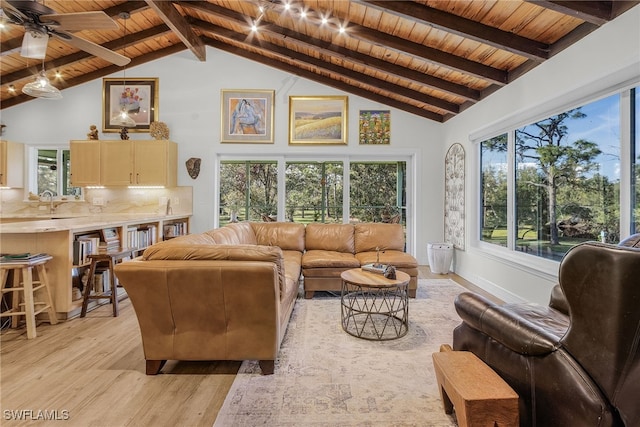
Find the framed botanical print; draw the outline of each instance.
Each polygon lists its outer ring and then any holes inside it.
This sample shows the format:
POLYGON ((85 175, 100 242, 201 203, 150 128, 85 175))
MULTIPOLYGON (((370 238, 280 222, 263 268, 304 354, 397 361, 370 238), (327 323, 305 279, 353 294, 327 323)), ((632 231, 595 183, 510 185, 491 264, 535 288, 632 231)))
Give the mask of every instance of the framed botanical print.
POLYGON ((302 144, 347 144, 348 102, 348 96, 289 96, 289 144, 293 145, 302 144))
POLYGON ((102 132, 121 132, 121 126, 117 125, 114 118, 124 111, 137 123, 135 127, 128 128, 128 132, 149 132, 151 123, 158 120, 158 78, 134 78, 125 80, 116 78, 103 78, 103 117, 102 132))
POLYGON ((221 90, 221 142, 226 143, 232 142, 245 143, 273 143, 274 121, 274 90, 221 90))
POLYGON ((390 144, 390 110, 360 110, 359 119, 359 144, 364 145, 386 145, 390 144))

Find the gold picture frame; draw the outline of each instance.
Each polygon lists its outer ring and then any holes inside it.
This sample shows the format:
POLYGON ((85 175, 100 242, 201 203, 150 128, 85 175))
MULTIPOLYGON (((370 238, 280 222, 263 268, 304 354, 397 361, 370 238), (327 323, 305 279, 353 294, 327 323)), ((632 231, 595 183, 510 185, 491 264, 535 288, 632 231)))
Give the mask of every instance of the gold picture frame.
POLYGON ((129 115, 136 123, 136 127, 128 128, 128 132, 149 132, 151 123, 158 120, 158 108, 159 78, 127 78, 126 80, 117 78, 103 78, 103 111, 102 132, 107 133, 121 132, 121 126, 112 123, 112 118, 120 112, 122 107, 126 108, 129 115))
POLYGON ((316 144, 347 145, 348 135, 348 96, 289 96, 289 145, 295 145, 316 144))
POLYGON ((274 143, 274 90, 221 90, 221 142, 226 143, 274 143))

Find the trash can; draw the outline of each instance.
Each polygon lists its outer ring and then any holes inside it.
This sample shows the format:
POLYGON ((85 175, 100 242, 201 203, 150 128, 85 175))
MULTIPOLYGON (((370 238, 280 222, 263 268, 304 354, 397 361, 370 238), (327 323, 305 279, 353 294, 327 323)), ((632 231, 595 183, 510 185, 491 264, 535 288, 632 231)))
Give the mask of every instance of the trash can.
POLYGON ((453 256, 453 245, 448 243, 438 242, 440 243, 428 243, 427 247, 428 261, 432 273, 441 274, 446 274, 449 272, 453 256))

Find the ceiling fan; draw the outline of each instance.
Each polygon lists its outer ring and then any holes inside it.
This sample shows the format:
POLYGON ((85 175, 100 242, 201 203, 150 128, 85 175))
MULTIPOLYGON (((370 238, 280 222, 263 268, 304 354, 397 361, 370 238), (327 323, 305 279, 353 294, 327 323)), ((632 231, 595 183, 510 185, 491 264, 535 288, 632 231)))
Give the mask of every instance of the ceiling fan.
POLYGON ((44 59, 48 42, 49 36, 55 37, 68 44, 119 66, 123 66, 129 63, 130 59, 111 50, 83 38, 74 35, 73 31, 88 30, 110 30, 119 29, 118 24, 105 13, 101 11, 83 12, 59 14, 52 9, 34 0, 2 0, 0 4, 3 14, 9 22, 24 27, 25 31, 21 52, 21 56, 31 58, 44 59))

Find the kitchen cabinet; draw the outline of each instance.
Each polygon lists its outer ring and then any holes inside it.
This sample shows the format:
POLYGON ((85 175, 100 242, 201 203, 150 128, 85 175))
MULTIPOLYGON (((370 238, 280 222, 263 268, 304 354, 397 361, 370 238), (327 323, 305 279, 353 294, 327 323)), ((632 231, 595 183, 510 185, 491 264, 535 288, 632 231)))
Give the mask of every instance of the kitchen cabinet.
POLYGON ((133 141, 101 141, 100 159, 101 163, 101 183, 105 186, 154 186, 175 187, 177 180, 177 144, 171 141, 163 140, 137 140, 133 141))
POLYGON ((177 186, 177 143, 166 140, 79 140, 70 142, 71 158, 71 182, 73 186, 152 186, 173 187, 177 186))
POLYGON ((100 141, 96 140, 81 140, 77 141, 70 141, 70 174, 71 185, 75 187, 94 186, 101 185, 100 162, 100 141))
POLYGON ((24 144, 2 140, 0 142, 0 187, 23 188, 24 184, 24 144))

